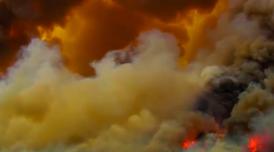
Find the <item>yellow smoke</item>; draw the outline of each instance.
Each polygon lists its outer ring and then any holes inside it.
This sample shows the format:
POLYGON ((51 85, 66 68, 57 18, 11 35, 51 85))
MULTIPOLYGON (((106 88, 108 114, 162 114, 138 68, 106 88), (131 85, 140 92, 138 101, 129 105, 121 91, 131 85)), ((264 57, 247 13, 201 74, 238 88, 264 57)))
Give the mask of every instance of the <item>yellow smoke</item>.
POLYGON ((29 46, 24 49, 23 57, 10 71, 7 77, 0 84, 0 144, 3 149, 24 149, 34 150, 60 146, 78 151, 115 151, 123 152, 134 151, 138 152, 145 151, 165 151, 170 141, 174 144, 175 137, 184 129, 193 128, 192 123, 197 122, 211 126, 210 121, 203 121, 202 116, 192 113, 188 110, 193 97, 200 89, 203 83, 198 71, 191 70, 187 72, 181 71, 177 66, 177 61, 179 57, 179 47, 174 37, 155 31, 140 35, 138 45, 134 50, 139 53, 133 57, 132 63, 118 65, 114 59, 114 53, 109 53, 103 60, 92 64, 96 71, 96 76, 84 78, 67 70, 62 63, 57 48, 48 46, 39 40, 33 40, 29 46), (196 120, 188 122, 191 118, 196 120))

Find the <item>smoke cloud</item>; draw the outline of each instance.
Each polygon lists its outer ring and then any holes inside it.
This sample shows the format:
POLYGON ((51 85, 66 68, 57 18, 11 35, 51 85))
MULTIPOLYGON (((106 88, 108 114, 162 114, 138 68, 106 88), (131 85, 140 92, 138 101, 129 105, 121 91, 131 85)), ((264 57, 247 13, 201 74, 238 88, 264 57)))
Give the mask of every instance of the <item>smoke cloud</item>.
POLYGON ((115 62, 117 51, 108 54, 100 61, 92 64, 96 72, 96 76, 90 77, 83 77, 70 72, 64 67, 57 48, 48 46, 43 42, 37 39, 32 40, 28 46, 24 47, 21 59, 10 69, 8 75, 0 82, 0 123, 0 130, 1 134, 0 143, 2 151, 21 150, 76 151, 115 151, 125 152, 132 151, 140 152, 176 150, 180 150, 180 144, 181 136, 187 136, 188 130, 199 131, 204 131, 217 129, 213 119, 191 111, 191 107, 194 97, 202 88, 203 81, 199 75, 199 71, 189 69, 188 72, 180 70, 177 64, 180 50, 174 37, 157 31, 153 31, 141 35, 138 39, 138 44, 133 50, 137 53, 133 57, 131 63, 119 64, 115 62))
POLYGON ((7 73, 0 81, 0 146, 2 151, 35 151, 104 152, 109 151, 130 152, 165 152, 170 151, 179 152, 183 151, 196 152, 204 151, 215 152, 252 152, 256 151, 265 152, 273 151, 274 135, 273 129, 274 85, 273 0, 230 0, 217 2, 226 6, 221 9, 221 5, 215 5, 217 1, 160 1, 109 0, 99 1, 60 1, 60 6, 50 1, 28 1, 24 3, 20 1, 4 1, 0 1, 0 45, 9 50, 11 46, 19 46, 30 41, 28 45, 22 47, 20 56, 14 66, 10 67, 7 73), (199 20, 198 25, 191 29, 184 24, 192 11, 193 23, 205 10, 210 14, 199 20), (190 48, 193 53, 193 59, 183 67, 179 63, 185 50, 190 48), (17 41, 17 31, 20 24, 24 25, 18 34, 25 42, 17 41), (30 38, 37 34, 49 43, 30 38), (162 31, 155 30, 143 32, 156 27, 162 31), (185 40, 190 45, 184 46, 185 40), (187 34, 193 32, 191 37, 187 34), (59 45, 54 45, 54 40, 59 45), (49 8, 56 10, 51 12, 49 8), (93 75, 87 77, 93 71, 93 75))
POLYGON ((196 109, 214 117, 219 124, 226 130, 224 138, 218 137, 218 133, 209 134, 194 147, 191 151, 201 151, 199 150, 224 152, 231 151, 259 151, 266 152, 273 151, 273 132, 270 128, 273 121, 271 119, 273 115, 273 89, 272 85, 273 73, 273 24, 271 20, 273 16, 273 12, 272 1, 259 1, 248 0, 236 1, 230 0, 229 7, 225 13, 220 18, 217 26, 207 37, 214 46, 210 48, 204 48, 208 54, 203 54, 197 57, 197 61, 206 68, 205 72, 211 74, 207 86, 207 90, 202 92, 200 96, 197 100, 197 104, 196 109))

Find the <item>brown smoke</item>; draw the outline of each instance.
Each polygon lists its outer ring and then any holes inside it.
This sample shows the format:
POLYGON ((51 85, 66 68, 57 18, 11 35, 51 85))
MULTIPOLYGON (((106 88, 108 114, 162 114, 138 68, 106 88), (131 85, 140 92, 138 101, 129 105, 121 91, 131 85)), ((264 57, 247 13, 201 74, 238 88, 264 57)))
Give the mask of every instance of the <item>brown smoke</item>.
MULTIPOLYGON (((255 147, 250 148, 248 145, 254 134, 256 135, 269 137, 268 142, 273 143, 273 127, 273 107, 274 102, 273 89, 274 49, 273 40, 273 15, 274 5, 273 0, 264 0, 260 1, 252 0, 240 0, 238 1, 230 0, 228 9, 221 16, 215 29, 206 37, 215 46, 203 48, 209 52, 206 56, 202 54, 197 60, 201 66, 206 66, 205 74, 210 76, 207 90, 198 99, 198 110, 208 114, 215 118, 227 131, 224 139, 214 137, 216 140, 213 145, 205 148, 202 144, 196 147, 207 151, 216 151, 220 152, 233 151, 255 151, 266 152, 273 151, 273 144, 263 145, 259 144, 264 141, 255 141, 255 147)), ((211 141, 211 137, 205 137, 205 141, 211 141)))

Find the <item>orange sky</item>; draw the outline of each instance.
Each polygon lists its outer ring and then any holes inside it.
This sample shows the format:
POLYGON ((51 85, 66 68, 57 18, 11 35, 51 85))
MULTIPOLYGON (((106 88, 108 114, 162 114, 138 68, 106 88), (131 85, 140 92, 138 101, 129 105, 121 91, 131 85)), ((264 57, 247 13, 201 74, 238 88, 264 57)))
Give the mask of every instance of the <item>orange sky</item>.
MULTIPOLYGON (((10 13, 9 22, 5 27, 0 23, 4 28, 4 35, 2 39, 0 34, 0 49, 1 47, 1 42, 6 53, 2 53, 1 57, 8 61, 8 63, 1 62, 2 72, 16 57, 16 53, 20 46, 27 43, 31 37, 35 37, 38 33, 39 37, 50 42, 58 42, 61 48, 64 61, 71 70, 84 75, 88 75, 92 74, 92 70, 89 65, 90 62, 102 58, 107 51, 124 48, 134 41, 137 36, 142 32, 153 29, 157 29, 174 34, 178 40, 182 48, 182 56, 184 56, 182 63, 185 62, 193 57, 197 48, 201 44, 206 43, 205 38, 205 29, 214 26, 217 17, 224 7, 224 0, 219 0, 218 4, 215 0, 197 0, 193 1, 173 0, 168 1, 164 0, 149 0, 145 1, 133 0, 83 0, 83 2, 72 0, 66 1, 62 0, 58 0, 59 5, 54 5, 56 2, 52 0, 48 1, 42 0, 37 1, 29 0, 25 3, 19 3, 14 0, 4 0, 1 4, 0 10, 6 14, 10 13), (29 16, 27 15, 34 13, 39 15, 29 16), (6 31, 14 34, 5 34, 6 31), (8 6, 5 11, 4 6, 8 6), (15 4, 23 4, 18 6, 15 4), (10 10, 7 8, 15 8, 10 10)), ((0 20, 6 21, 6 18, 0 16, 0 20)))

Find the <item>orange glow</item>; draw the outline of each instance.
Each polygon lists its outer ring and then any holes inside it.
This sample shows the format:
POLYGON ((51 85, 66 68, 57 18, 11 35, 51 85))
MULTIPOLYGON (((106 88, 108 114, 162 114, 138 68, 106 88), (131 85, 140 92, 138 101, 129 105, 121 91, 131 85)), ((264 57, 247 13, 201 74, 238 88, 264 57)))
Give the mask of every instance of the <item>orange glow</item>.
MULTIPOLYGON (((77 14, 74 14, 73 17, 68 17, 69 23, 68 21, 64 27, 63 27, 59 25, 56 25, 51 29, 44 28, 39 26, 38 29, 37 27, 41 39, 48 42, 53 43, 59 43, 61 49, 61 53, 64 59, 65 63, 68 67, 70 69, 73 71, 77 72, 82 71, 78 69, 78 65, 74 63, 78 60, 80 63, 79 59, 77 59, 81 57, 78 57, 80 53, 78 52, 77 47, 81 49, 82 48, 77 45, 77 38, 81 37, 80 36, 80 35, 84 35, 82 30, 86 28, 87 24, 86 25, 84 18, 77 14)), ((88 50, 87 50, 85 51, 90 51, 88 50)))
POLYGON ((188 39, 189 40, 182 44, 185 50, 185 53, 181 60, 181 65, 186 65, 191 60, 195 57, 198 48, 202 47, 206 47, 211 44, 207 41, 206 34, 207 36, 206 29, 208 29, 213 28, 216 24, 217 21, 220 14, 225 11, 228 5, 228 4, 227 0, 219 0, 212 12, 208 13, 202 13, 198 11, 200 10, 194 9, 188 13, 187 20, 183 18, 182 22, 184 23, 187 33, 188 39))
POLYGON ((114 0, 103 0, 103 2, 110 6, 115 6, 116 4, 112 1, 114 0))
POLYGON ((108 51, 125 47, 135 39, 140 32, 157 28, 165 32, 169 32, 177 37, 182 49, 182 57, 179 62, 180 65, 187 65, 195 56, 198 48, 210 44, 206 41, 205 34, 205 29, 214 26, 219 14, 224 11, 227 5, 226 0, 219 0, 214 9, 210 12, 203 12, 198 9, 190 9, 184 14, 179 15, 174 19, 164 21, 157 18, 135 12, 121 7, 112 0, 104 0, 99 3, 89 0, 87 0, 83 5, 75 8, 67 18, 65 26, 55 26, 50 30, 38 26, 38 30, 41 39, 50 42, 59 42, 62 50, 62 54, 67 65, 71 70, 85 75, 91 73, 89 65, 91 61, 100 59, 108 51))
POLYGON ((54 26, 53 30, 52 31, 44 28, 40 26, 37 29, 40 35, 41 40, 50 42, 51 41, 57 38, 61 38, 64 34, 64 29, 60 26, 54 26))
POLYGON ((183 141, 181 145, 181 147, 185 150, 192 148, 196 143, 196 141, 195 140, 191 140, 187 139, 183 141))
POLYGON ((12 28, 9 32, 9 37, 12 37, 10 38, 15 37, 16 37, 17 33, 16 29, 12 28))

